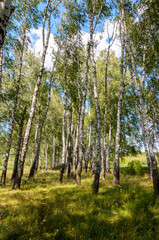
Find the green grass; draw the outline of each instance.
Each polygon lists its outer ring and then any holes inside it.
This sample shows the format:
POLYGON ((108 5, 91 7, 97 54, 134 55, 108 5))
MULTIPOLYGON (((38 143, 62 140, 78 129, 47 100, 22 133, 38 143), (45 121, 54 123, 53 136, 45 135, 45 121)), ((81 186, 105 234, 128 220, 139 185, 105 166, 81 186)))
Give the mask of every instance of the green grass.
POLYGON ((57 239, 61 240, 70 239, 78 239, 111 240, 126 239, 130 240, 143 239, 141 240, 159 239, 159 201, 154 198, 152 184, 149 180, 147 174, 141 177, 137 176, 121 176, 121 186, 112 186, 112 175, 107 175, 105 183, 101 182, 98 196, 92 196, 92 189, 93 177, 82 174, 82 186, 78 186, 65 176, 63 184, 58 183, 59 171, 42 171, 32 180, 24 184, 28 174, 28 170, 26 170, 23 178, 21 190, 11 190, 11 184, 8 180, 12 171, 8 171, 8 178, 5 187, 0 186, 0 239, 17 240, 34 240, 57 239))
POLYGON ((139 154, 136 156, 127 156, 121 159, 120 161, 122 166, 126 166, 129 162, 134 161, 140 161, 142 165, 147 165, 146 157, 144 153, 143 154, 139 154))

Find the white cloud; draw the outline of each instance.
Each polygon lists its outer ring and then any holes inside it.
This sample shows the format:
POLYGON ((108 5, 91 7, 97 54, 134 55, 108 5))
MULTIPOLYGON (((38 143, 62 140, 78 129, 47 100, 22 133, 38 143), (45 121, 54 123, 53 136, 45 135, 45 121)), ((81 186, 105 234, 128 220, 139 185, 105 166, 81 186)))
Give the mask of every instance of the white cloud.
MULTIPOLYGON (((34 52, 36 56, 42 56, 43 49, 42 34, 42 27, 41 27, 37 29, 31 29, 30 34, 31 43, 30 50, 34 52)), ((54 35, 52 34, 50 34, 49 45, 47 51, 45 62, 45 67, 48 69, 52 69, 53 64, 52 55, 53 48, 56 52, 57 50, 57 46, 54 39, 54 35)), ((47 31, 47 30, 45 30, 45 39, 46 41, 47 31)))
MULTIPOLYGON (((105 22, 104 26, 104 30, 101 32, 97 32, 94 36, 94 40, 96 41, 95 56, 97 57, 101 51, 108 48, 108 43, 106 40, 111 37, 112 33, 113 33, 114 25, 110 20, 109 20, 105 22)), ((31 29, 29 36, 31 40, 30 50, 34 52, 36 56, 41 56, 42 54, 43 49, 42 42, 42 27, 41 27, 37 29, 31 29)), ((54 35, 52 34, 50 34, 49 46, 48 46, 46 58, 45 62, 45 66, 47 69, 51 69, 53 65, 52 56, 52 52, 53 48, 56 52, 57 50, 57 46, 54 39, 54 35)), ((117 37, 116 38, 111 48, 111 50, 115 51, 116 58, 121 56, 121 51, 120 42, 117 37)), ((85 32, 82 32, 82 39, 84 44, 86 45, 89 40, 89 33, 85 32)), ((47 30, 45 30, 45 38, 47 35, 47 30)), ((116 27, 116 29, 118 35, 118 30, 116 27)))
MULTIPOLYGON (((95 56, 97 57, 102 50, 107 49, 109 45, 107 41, 106 40, 110 38, 112 36, 114 29, 114 23, 111 21, 109 20, 104 23, 104 30, 102 32, 98 32, 95 34, 94 35, 94 39, 96 43, 95 52, 95 56)), ((112 49, 115 53, 116 57, 120 57, 121 55, 121 51, 120 42, 118 38, 118 29, 117 24, 115 28, 115 33, 116 37, 112 46, 111 47, 111 51, 112 49)), ((89 40, 89 33, 83 32, 82 33, 82 39, 84 44, 86 45, 89 40)))

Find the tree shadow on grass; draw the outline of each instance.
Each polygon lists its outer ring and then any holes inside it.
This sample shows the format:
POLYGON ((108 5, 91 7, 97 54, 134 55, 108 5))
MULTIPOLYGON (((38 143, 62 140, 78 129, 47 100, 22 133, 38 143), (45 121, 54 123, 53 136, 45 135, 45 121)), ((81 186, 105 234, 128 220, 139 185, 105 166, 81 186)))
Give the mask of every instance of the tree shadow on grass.
POLYGON ((131 240, 142 239, 146 240, 155 239, 159 239, 159 219, 155 211, 157 211, 159 205, 157 201, 155 206, 155 199, 151 189, 142 186, 138 183, 124 182, 121 186, 109 187, 103 184, 98 196, 93 196, 91 184, 86 184, 78 187, 72 185, 69 187, 63 186, 63 188, 50 188, 47 193, 43 192, 34 191, 34 195, 27 196, 21 192, 17 192, 12 196, 18 203, 17 205, 0 207, 0 219, 1 223, 0 228, 0 239, 18 240, 29 239, 43 240, 44 239, 57 239, 61 240, 68 239, 88 239, 97 239, 118 240, 127 239, 131 240))

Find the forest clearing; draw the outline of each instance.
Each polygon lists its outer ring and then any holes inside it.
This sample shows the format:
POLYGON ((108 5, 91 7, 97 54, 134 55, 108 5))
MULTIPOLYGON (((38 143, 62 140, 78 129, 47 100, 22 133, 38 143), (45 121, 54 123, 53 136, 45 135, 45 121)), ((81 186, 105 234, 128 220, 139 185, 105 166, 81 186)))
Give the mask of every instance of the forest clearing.
MULTIPOLYGON (((21 190, 11 190, 11 184, 9 180, 6 181, 6 186, 0 189, 0 239, 17 240, 29 239, 33 240, 52 239, 57 239, 61 240, 68 239, 86 239, 98 239, 115 240, 130 239, 134 240, 141 239, 147 240, 154 239, 159 239, 159 200, 154 197, 152 183, 149 178, 148 174, 141 175, 128 175, 122 174, 120 186, 112 186, 112 174, 107 174, 105 183, 101 181, 98 195, 92 195, 93 178, 90 173, 86 174, 82 173, 82 181, 80 187, 70 178, 65 175, 62 184, 58 183, 59 174, 59 170, 40 170, 33 180, 27 181, 29 170, 25 169, 21 190)), ((11 175, 11 170, 9 170, 9 178, 11 175)))
POLYGON ((159 99, 159 7, 158 0, 24 0, 0 0, 0 178, 0 240, 34 240, 57 239, 132 240, 159 240, 159 99))

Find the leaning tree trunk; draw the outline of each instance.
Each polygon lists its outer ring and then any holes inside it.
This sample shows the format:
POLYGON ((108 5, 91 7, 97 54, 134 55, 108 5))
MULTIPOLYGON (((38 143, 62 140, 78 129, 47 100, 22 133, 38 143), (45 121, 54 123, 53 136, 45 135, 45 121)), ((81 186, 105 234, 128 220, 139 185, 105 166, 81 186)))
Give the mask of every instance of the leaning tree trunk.
MULTIPOLYGON (((52 78, 51 76, 50 83, 47 99, 47 103, 46 105, 44 114, 42 120, 40 124, 38 122, 39 129, 37 133, 37 137, 38 139, 36 149, 35 155, 30 171, 29 175, 29 179, 34 176, 37 172, 39 159, 40 151, 41 140, 42 132, 45 120, 48 112, 50 100, 51 90, 52 78)), ((41 164, 40 167, 41 169, 41 164)))
POLYGON ((12 182, 15 178, 17 173, 18 163, 20 152, 22 140, 23 129, 24 121, 26 112, 26 108, 25 106, 23 113, 22 112, 22 117, 19 128, 19 134, 17 146, 15 158, 14 162, 14 166, 12 175, 11 180, 12 182))
POLYGON ((121 119, 122 103, 124 91, 124 72, 123 74, 124 66, 124 47, 125 43, 124 38, 124 30, 122 25, 123 21, 123 10, 121 13, 121 28, 120 32, 121 42, 121 55, 120 72, 120 81, 121 83, 119 91, 118 105, 117 112, 117 127, 116 131, 115 148, 115 157, 114 170, 113 174, 114 174, 113 180, 113 184, 119 184, 120 180, 120 172, 119 159, 120 147, 120 143, 121 125, 121 119))
MULTIPOLYGON (((21 154, 18 167, 18 171, 13 185, 13 189, 20 189, 21 180, 23 173, 24 164, 27 150, 28 146, 30 133, 34 116, 37 99, 37 97, 43 73, 45 60, 47 50, 49 42, 50 34, 50 24, 52 11, 51 9, 49 14, 48 21, 48 30, 46 42, 45 46, 43 49, 42 57, 41 60, 41 64, 39 73, 38 77, 34 90, 34 92, 31 105, 29 117, 26 129, 24 138, 23 143, 21 154)), ((50 4, 50 0, 48 2, 48 4, 50 4)), ((46 17, 47 13, 47 11, 45 14, 46 17)))
POLYGON ((10 152, 12 142, 12 138, 15 122, 15 118, 18 101, 18 97, 19 93, 21 78, 22 68, 23 56, 25 44, 26 36, 25 26, 26 18, 26 11, 23 18, 22 29, 23 33, 22 44, 22 45, 20 53, 20 57, 18 73, 18 78, 17 80, 15 93, 15 97, 13 105, 12 115, 11 119, 11 123, 9 131, 8 139, 7 143, 7 147, 5 155, 5 159, 4 160, 2 173, 1 180, 1 184, 4 184, 5 186, 6 175, 8 163, 10 152))
POLYGON ((93 189, 93 194, 98 194, 99 186, 99 182, 101 166, 101 115, 99 103, 97 89, 97 85, 96 68, 96 63, 94 57, 94 49, 93 34, 94 30, 93 29, 93 14, 91 10, 89 10, 89 20, 90 38, 90 44, 91 58, 93 70, 93 89, 95 102, 96 112, 96 120, 97 124, 96 129, 96 137, 97 155, 97 159, 95 175, 93 189))

